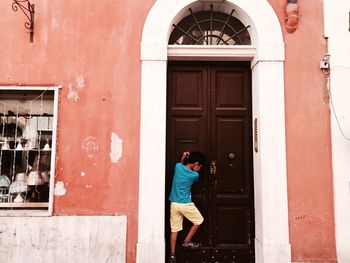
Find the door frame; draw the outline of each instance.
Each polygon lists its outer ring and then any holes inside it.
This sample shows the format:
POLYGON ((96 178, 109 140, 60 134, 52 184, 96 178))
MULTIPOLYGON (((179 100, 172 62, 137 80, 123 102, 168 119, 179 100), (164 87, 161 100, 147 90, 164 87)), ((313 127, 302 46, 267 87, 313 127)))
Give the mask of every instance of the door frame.
POLYGON ((137 262, 164 262, 165 240, 164 226, 165 170, 167 63, 168 59, 191 60, 202 60, 227 61, 246 60, 251 61, 252 75, 252 98, 253 114, 252 118, 257 120, 256 128, 258 152, 254 152, 253 160, 254 172, 255 239, 255 254, 256 262, 291 262, 291 254, 289 240, 285 132, 284 81, 284 46, 282 34, 278 19, 268 1, 254 0, 226 0, 225 5, 235 9, 236 16, 245 24, 251 25, 251 32, 252 46, 213 47, 193 46, 188 47, 168 46, 168 39, 172 28, 172 24, 184 17, 189 5, 194 8, 201 1, 187 0, 170 1, 166 0, 157 0, 148 15, 144 26, 141 45, 141 98, 140 153, 139 201, 137 262))

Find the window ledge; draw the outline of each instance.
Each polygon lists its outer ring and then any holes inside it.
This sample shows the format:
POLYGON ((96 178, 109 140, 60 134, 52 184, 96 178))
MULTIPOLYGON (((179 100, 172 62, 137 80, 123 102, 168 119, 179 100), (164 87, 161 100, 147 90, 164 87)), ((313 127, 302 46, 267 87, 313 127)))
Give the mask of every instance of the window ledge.
POLYGON ((49 203, 47 202, 41 202, 21 203, 11 202, 8 202, 4 203, 0 203, 0 208, 47 208, 49 207, 49 203))
POLYGON ((46 210, 0 210, 0 217, 47 217, 52 216, 52 214, 46 210))

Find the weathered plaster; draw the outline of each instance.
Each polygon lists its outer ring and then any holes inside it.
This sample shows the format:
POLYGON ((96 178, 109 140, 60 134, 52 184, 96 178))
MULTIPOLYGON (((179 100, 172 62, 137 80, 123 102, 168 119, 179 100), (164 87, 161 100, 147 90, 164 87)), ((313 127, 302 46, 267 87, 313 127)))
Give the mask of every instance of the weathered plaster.
POLYGON ((83 151, 84 151, 88 158, 92 158, 98 154, 100 148, 99 145, 97 138, 96 138, 92 136, 87 136, 83 141, 81 147, 83 151))
POLYGON ((78 75, 75 80, 75 85, 71 83, 68 84, 68 87, 69 91, 67 97, 68 99, 73 101, 77 101, 80 99, 80 95, 79 94, 85 87, 85 81, 83 76, 82 75, 78 75))
MULTIPOLYGON (((14 13, 11 7, 12 1, 0 1, 0 8, 2 16, 0 20, 0 28, 3 33, 0 46, 0 83, 8 85, 18 84, 46 86, 48 84, 59 84, 63 86, 59 96, 57 159, 53 160, 57 167, 54 179, 63 183, 68 192, 62 196, 55 196, 52 215, 57 216, 68 215, 102 215, 119 213, 128 215, 127 261, 131 262, 135 261, 135 246, 137 238, 138 168, 136 164, 139 160, 140 75, 141 66, 139 46, 144 21, 154 0, 133 1, 108 1, 100 2, 91 0, 81 1, 39 1, 34 2, 36 9, 34 43, 29 43, 28 33, 24 26, 25 16, 19 13, 14 13), (117 129, 119 137, 123 139, 123 155, 116 166, 110 159, 110 144, 111 132, 117 129), (96 138, 98 145, 98 152, 87 152, 80 147, 87 136, 96 138), (81 171, 87 174, 83 177, 79 176, 81 171), (94 188, 85 188, 90 184, 94 188)), ((50 188, 54 189, 55 183, 50 188)))
POLYGON ((56 196, 62 196, 66 194, 66 189, 64 184, 65 183, 61 181, 57 181, 55 185, 54 194, 56 196))
POLYGON ((111 146, 110 144, 111 150, 110 155, 110 159, 112 163, 118 163, 119 159, 122 157, 123 147, 123 141, 116 133, 112 132, 111 137, 111 146))
POLYGON ((79 94, 77 89, 70 83, 71 84, 68 84, 69 93, 68 94, 67 98, 70 100, 74 101, 78 101, 79 99, 79 94))

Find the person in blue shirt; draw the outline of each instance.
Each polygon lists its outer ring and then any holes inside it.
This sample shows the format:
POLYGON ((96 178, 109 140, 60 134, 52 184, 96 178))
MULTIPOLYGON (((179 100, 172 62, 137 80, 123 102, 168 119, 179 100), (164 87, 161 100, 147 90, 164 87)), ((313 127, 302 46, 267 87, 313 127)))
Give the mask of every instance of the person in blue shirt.
POLYGON ((185 217, 193 223, 193 224, 184 240, 182 243, 183 248, 195 249, 199 248, 199 244, 191 241, 191 239, 197 231, 204 220, 202 215, 192 201, 191 194, 191 188, 193 183, 198 181, 199 177, 198 172, 204 164, 205 159, 202 153, 197 151, 193 152, 184 152, 181 159, 181 162, 176 164, 174 174, 172 186, 169 198, 171 202, 170 209, 170 224, 171 228, 170 245, 171 254, 170 256, 169 263, 176 263, 175 253, 176 243, 178 232, 182 230, 183 218, 185 217))

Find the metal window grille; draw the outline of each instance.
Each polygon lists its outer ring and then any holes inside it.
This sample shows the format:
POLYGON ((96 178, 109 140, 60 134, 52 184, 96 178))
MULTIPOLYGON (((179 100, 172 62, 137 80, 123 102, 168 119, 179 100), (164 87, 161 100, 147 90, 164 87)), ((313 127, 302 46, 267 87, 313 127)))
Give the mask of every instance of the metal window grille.
POLYGON ((44 211, 49 209, 50 196, 52 191, 54 168, 52 164, 54 161, 54 151, 51 150, 54 145, 54 123, 57 118, 55 109, 57 102, 58 91, 49 87, 24 87, 0 87, 0 210, 1 214, 5 210, 31 210, 35 209, 44 211))
POLYGON ((173 24, 174 28, 171 34, 169 41, 169 45, 250 45, 251 41, 248 29, 249 29, 249 25, 245 26, 240 20, 233 16, 234 10, 229 14, 213 11, 213 7, 211 4, 210 10, 206 11, 193 12, 191 8, 189 8, 189 15, 182 19, 178 24, 173 24))

